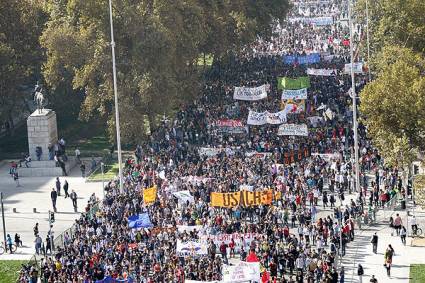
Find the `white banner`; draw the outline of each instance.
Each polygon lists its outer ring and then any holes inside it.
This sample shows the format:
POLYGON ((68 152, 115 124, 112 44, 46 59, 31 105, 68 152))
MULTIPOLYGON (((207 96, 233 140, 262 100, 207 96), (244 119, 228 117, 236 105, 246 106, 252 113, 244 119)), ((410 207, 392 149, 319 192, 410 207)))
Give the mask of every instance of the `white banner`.
POLYGON ((296 22, 302 22, 308 24, 313 24, 317 26, 329 25, 333 23, 333 18, 329 16, 326 16, 322 17, 297 17, 289 18, 289 22, 293 23, 296 22))
POLYGON ((207 244, 196 241, 192 241, 182 242, 182 241, 178 239, 177 241, 176 250, 177 255, 181 257, 188 256, 195 256, 206 255, 208 254, 207 249, 207 244))
POLYGON ((258 262, 247 262, 241 261, 235 265, 223 265, 223 282, 250 282, 252 281, 257 282, 261 282, 261 278, 260 263, 258 262))
POLYGON ((174 192, 173 195, 178 199, 179 203, 186 203, 188 200, 190 204, 194 202, 194 198, 190 193, 188 190, 186 190, 182 191, 174 192))
POLYGON ((262 112, 257 112, 250 110, 248 115, 247 124, 250 125, 257 125, 257 126, 266 124, 267 122, 268 111, 262 112))
POLYGON ((321 76, 333 76, 337 74, 337 70, 335 69, 320 69, 308 68, 306 72, 307 72, 308 75, 321 76))
MULTIPOLYGON (((359 74, 363 73, 363 63, 359 62, 357 63, 353 63, 353 65, 354 73, 359 74)), ((351 63, 347 63, 349 64, 345 64, 344 72, 345 74, 349 74, 351 71, 351 63)))
POLYGON ((281 126, 280 124, 278 131, 278 135, 280 136, 284 135, 285 136, 308 136, 308 129, 306 124, 282 124, 281 126))
POLYGON ((333 17, 328 16, 325 16, 321 17, 316 17, 310 18, 310 23, 315 25, 318 26, 329 25, 333 24, 333 17))
POLYGON ((270 124, 276 125, 284 123, 286 123, 287 120, 286 113, 285 111, 278 111, 280 112, 272 113, 268 112, 267 117, 267 123, 270 124))
POLYGON ((251 87, 235 87, 234 91, 234 95, 233 98, 237 100, 254 101, 263 99, 267 97, 267 92, 266 85, 262 85, 262 86, 250 88, 251 87))
POLYGON ((232 239, 234 240, 235 244, 235 249, 238 253, 242 246, 246 249, 244 250, 249 250, 249 247, 254 238, 259 238, 260 234, 254 233, 235 233, 231 234, 226 234, 210 235, 206 235, 200 236, 201 242, 208 243, 209 240, 213 240, 218 250, 220 246, 222 242, 223 242, 228 245, 229 245, 232 239))
POLYGON ((224 149, 222 148, 203 147, 202 147, 198 149, 198 152, 200 156, 204 156, 211 157, 215 156, 221 153, 224 149))
POLYGON ((307 88, 302 88, 304 89, 292 90, 287 89, 283 90, 281 98, 282 100, 291 99, 296 100, 303 99, 307 99, 307 88))
POLYGON ((286 112, 284 111, 280 111, 275 113, 271 113, 267 111, 263 112, 257 112, 250 110, 248 115, 247 122, 248 125, 254 125, 258 126, 266 124, 275 124, 273 125, 281 124, 286 122, 286 112))
POLYGON ((253 157, 257 158, 264 159, 267 157, 273 156, 271 152, 262 152, 252 151, 248 151, 250 152, 245 152, 245 156, 249 158, 253 157))

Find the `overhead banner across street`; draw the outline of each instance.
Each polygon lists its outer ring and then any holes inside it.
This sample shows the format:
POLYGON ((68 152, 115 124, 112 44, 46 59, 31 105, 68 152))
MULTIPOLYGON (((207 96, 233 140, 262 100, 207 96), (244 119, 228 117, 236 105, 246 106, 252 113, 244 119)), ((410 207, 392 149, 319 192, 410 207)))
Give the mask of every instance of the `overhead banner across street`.
POLYGON ((234 96, 232 97, 236 100, 253 101, 254 101, 263 99, 267 97, 267 92, 266 85, 262 85, 258 87, 235 87, 234 92, 234 96))

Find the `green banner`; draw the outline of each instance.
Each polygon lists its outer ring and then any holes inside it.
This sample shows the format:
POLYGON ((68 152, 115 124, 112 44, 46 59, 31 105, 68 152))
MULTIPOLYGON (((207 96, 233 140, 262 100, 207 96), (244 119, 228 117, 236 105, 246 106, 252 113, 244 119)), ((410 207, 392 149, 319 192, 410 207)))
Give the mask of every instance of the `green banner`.
POLYGON ((278 82, 278 88, 279 90, 286 89, 296 89, 309 88, 310 86, 310 78, 307 76, 303 77, 300 77, 295 79, 284 77, 279 77, 277 78, 278 82))

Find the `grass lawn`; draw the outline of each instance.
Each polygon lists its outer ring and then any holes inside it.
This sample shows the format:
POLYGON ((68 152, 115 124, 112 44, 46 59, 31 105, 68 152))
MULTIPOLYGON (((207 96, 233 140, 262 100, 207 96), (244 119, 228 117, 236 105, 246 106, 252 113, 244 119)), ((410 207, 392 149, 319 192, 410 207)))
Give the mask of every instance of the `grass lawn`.
MULTIPOLYGON (((114 163, 110 165, 105 165, 105 171, 103 175, 103 179, 106 183, 107 182, 111 180, 116 176, 118 175, 119 168, 118 163, 114 163)), ((102 174, 100 168, 98 168, 98 170, 87 178, 87 181, 96 182, 102 181, 102 174)))
POLYGON ((412 264, 410 267, 410 283, 421 283, 425 282, 425 264, 412 264))
POLYGON ((18 276, 18 273, 21 268, 21 264, 26 264, 27 262, 28 261, 10 260, 1 260, 0 263, 0 282, 5 283, 15 283, 18 276))

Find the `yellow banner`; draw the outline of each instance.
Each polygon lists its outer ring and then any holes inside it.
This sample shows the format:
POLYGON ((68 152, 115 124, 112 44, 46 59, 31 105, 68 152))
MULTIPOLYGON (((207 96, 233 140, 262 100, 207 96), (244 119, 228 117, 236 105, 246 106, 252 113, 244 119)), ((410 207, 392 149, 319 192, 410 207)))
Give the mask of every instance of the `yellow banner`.
POLYGON ((156 186, 155 186, 148 188, 144 189, 143 194, 144 203, 147 204, 151 204, 155 202, 157 194, 157 190, 156 186))
POLYGON ((223 193, 211 192, 211 206, 218 207, 226 207, 230 208, 232 207, 241 206, 245 207, 249 206, 268 205, 272 203, 273 195, 273 190, 269 189, 261 191, 253 192, 244 190, 236 192, 228 193, 223 193))

